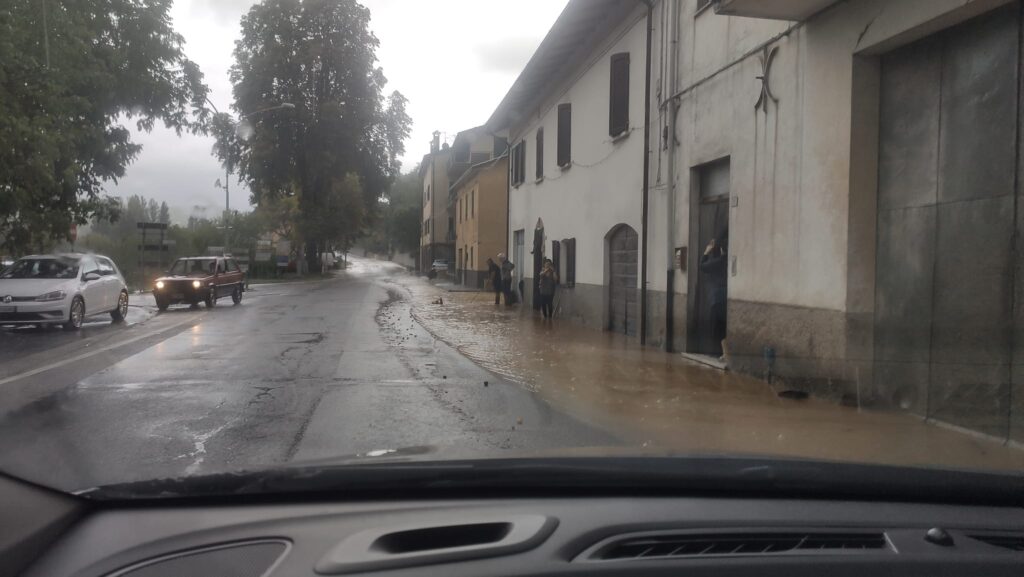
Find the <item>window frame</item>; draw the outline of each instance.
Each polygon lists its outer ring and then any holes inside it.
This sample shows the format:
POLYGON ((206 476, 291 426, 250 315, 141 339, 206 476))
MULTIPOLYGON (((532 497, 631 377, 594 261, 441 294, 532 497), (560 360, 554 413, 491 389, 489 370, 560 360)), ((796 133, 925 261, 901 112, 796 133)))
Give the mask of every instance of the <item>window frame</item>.
POLYGON ((623 52, 610 55, 609 82, 609 136, 616 138, 620 137, 628 132, 630 127, 629 113, 630 97, 630 52, 623 52))
POLYGON ((558 105, 557 110, 556 133, 556 163, 558 167, 564 169, 572 165, 571 145, 572 125, 572 107, 571 103, 563 103, 558 105))
POLYGON ((544 126, 537 127, 535 138, 536 142, 535 147, 535 179, 538 181, 542 180, 544 176, 544 160, 543 156, 544 152, 544 126))
POLYGON ((510 162, 511 180, 513 186, 517 187, 525 182, 525 171, 526 143, 525 139, 521 139, 512 147, 512 162, 510 162))

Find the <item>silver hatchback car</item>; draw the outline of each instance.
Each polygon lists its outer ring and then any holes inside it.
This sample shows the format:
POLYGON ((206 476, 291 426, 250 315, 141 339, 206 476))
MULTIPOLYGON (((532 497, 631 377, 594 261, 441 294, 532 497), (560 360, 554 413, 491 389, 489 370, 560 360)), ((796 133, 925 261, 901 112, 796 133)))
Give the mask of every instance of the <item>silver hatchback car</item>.
POLYGON ((25 325, 62 324, 66 330, 78 330, 87 317, 108 313, 115 322, 123 321, 128 311, 128 291, 124 278, 112 260, 102 255, 70 254, 25 256, 0 272, 0 325, 20 324, 25 325))

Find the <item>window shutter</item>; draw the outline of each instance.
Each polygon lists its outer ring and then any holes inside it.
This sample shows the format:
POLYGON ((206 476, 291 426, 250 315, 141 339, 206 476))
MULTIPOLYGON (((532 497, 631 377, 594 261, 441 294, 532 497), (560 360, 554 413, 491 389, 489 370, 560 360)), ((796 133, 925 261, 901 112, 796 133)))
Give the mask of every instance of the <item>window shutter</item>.
POLYGON ((556 240, 552 240, 552 249, 551 253, 554 270, 558 273, 560 280, 563 275, 563 272, 560 266, 561 260, 560 256, 561 250, 561 243, 556 240))
POLYGON ((629 53, 620 53, 611 55, 610 93, 609 108, 609 136, 617 136, 627 130, 629 126, 628 110, 629 106, 629 53))
POLYGON ((535 178, 538 179, 542 178, 544 174, 543 159, 543 147, 544 141, 543 126, 537 129, 536 138, 535 165, 535 178))
POLYGON ((557 163, 559 167, 563 167, 568 166, 571 162, 571 104, 567 103, 558 105, 557 120, 557 163))
POLYGON ((566 285, 569 287, 574 287, 576 278, 576 239, 573 238, 566 241, 567 245, 566 258, 566 285))
POLYGON ((525 182, 525 174, 526 142, 524 139, 520 144, 519 181, 521 183, 525 182))

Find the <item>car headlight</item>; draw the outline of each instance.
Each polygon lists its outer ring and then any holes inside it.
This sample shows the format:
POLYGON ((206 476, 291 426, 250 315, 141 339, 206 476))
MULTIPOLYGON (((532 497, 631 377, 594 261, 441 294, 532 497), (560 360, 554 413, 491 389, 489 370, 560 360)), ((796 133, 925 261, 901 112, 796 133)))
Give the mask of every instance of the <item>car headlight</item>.
POLYGON ((66 293, 62 289, 57 291, 53 291, 39 296, 35 299, 38 302, 43 302, 58 301, 62 300, 66 297, 66 293))
POLYGON ((192 283, 193 288, 197 288, 197 289, 201 287, 201 282, 197 280, 194 280, 192 283))
POLYGON ((163 281, 157 281, 155 284, 155 288, 158 289, 163 289, 165 285, 163 281))

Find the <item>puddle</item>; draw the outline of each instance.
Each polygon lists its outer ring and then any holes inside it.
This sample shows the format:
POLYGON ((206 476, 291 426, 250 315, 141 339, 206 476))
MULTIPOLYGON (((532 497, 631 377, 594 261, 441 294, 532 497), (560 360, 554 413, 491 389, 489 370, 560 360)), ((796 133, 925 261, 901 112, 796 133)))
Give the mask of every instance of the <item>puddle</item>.
POLYGON ((480 365, 536 393, 561 408, 637 440, 637 444, 675 453, 752 453, 898 464, 945 465, 960 467, 1024 469, 1024 451, 990 440, 922 422, 921 418, 905 413, 864 411, 812 398, 797 401, 779 397, 767 383, 753 378, 700 365, 681 356, 639 346, 635 341, 615 334, 589 329, 568 321, 544 322, 533 310, 493 305, 493 293, 447 292, 411 275, 393 280, 408 291, 416 320, 436 337, 443 340, 480 365))

